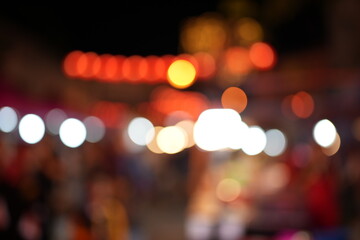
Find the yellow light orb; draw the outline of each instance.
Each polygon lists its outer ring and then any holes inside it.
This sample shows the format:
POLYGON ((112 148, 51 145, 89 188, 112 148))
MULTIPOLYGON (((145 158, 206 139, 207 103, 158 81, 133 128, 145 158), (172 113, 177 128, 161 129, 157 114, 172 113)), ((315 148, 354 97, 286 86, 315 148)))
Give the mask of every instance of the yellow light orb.
POLYGON ((193 64, 186 60, 180 59, 175 61, 169 66, 168 71, 168 80, 171 85, 176 88, 182 89, 186 88, 190 86, 194 83, 196 76, 196 70, 193 64))
POLYGON ((186 133, 182 128, 175 126, 169 126, 171 127, 166 127, 160 130, 158 134, 156 139, 159 149, 165 153, 169 154, 173 154, 177 153, 181 151, 186 147, 187 143, 187 138, 186 133))

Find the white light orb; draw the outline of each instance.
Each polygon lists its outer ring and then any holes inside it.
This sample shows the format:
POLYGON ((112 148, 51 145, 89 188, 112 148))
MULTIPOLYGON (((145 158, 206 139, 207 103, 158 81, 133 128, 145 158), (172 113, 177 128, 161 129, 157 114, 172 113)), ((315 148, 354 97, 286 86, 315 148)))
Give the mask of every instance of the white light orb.
POLYGON ((272 157, 275 157, 280 155, 285 151, 287 144, 287 140, 285 136, 280 130, 276 129, 271 129, 265 132, 267 140, 267 142, 264 151, 266 154, 272 157))
POLYGON ((138 117, 136 118, 135 118, 129 123, 127 131, 130 138, 135 144, 142 146, 144 146, 150 142, 153 138, 155 134, 154 127, 152 123, 147 119, 142 117, 138 117))
POLYGON ((7 133, 14 131, 15 127, 16 128, 18 121, 18 116, 16 112, 13 108, 9 107, 2 107, 0 110, 0 130, 7 133))
POLYGON ((204 150, 209 151, 213 151, 230 148, 236 148, 240 147, 242 140, 242 131, 244 127, 239 114, 235 111, 231 109, 208 109, 201 113, 194 127, 194 139, 197 146, 204 150))
POLYGON ((45 133, 45 125, 42 119, 38 116, 34 114, 27 114, 20 120, 19 127, 19 132, 21 139, 27 143, 32 144, 38 143, 43 137, 45 133))
POLYGON ((316 123, 313 129, 313 137, 317 144, 323 147, 328 147, 333 144, 336 139, 336 136, 337 132, 335 127, 333 123, 327 119, 323 119, 316 123))
POLYGON ((59 133, 60 125, 67 119, 67 115, 66 114, 63 110, 55 108, 55 109, 50 110, 46 115, 45 119, 45 123, 48 131, 52 134, 54 135, 58 135, 59 133))
POLYGON ((80 120, 72 118, 68 118, 70 119, 67 119, 62 123, 60 127, 59 134, 60 138, 64 145, 68 146, 66 147, 74 148, 78 147, 85 141, 86 137, 86 130, 85 126, 80 120))
POLYGON ((267 140, 266 137, 265 133, 263 129, 257 126, 252 126, 248 128, 248 129, 242 150, 243 150, 245 154, 250 155, 256 155, 262 152, 265 148, 267 140))
POLYGON ((84 119, 83 122, 86 128, 86 141, 93 143, 99 142, 104 137, 105 133, 105 126, 103 122, 98 118, 93 116, 89 116, 84 119))

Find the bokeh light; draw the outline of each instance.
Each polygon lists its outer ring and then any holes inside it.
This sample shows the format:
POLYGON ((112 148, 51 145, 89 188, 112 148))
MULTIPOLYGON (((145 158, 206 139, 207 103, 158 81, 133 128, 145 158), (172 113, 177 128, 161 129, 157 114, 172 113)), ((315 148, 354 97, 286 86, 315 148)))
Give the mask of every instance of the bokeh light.
POLYGON ((46 114, 45 119, 45 121, 46 127, 49 132, 54 135, 58 135, 59 133, 60 125, 61 125, 63 121, 65 121, 67 117, 66 113, 63 110, 56 108, 51 110, 46 114))
POLYGON ((181 128, 186 132, 187 136, 187 143, 186 148, 189 148, 195 145, 194 137, 193 135, 194 127, 195 123, 191 120, 184 120, 179 122, 175 125, 181 128))
POLYGON ((227 36, 226 29, 225 25, 223 20, 217 16, 212 14, 205 14, 199 17, 188 19, 185 23, 182 29, 180 39, 182 48, 189 53, 203 52, 207 52, 215 55, 224 48, 227 36))
POLYGON ((323 153, 328 156, 332 156, 336 154, 340 148, 341 144, 341 139, 338 133, 336 133, 336 137, 334 142, 329 146, 325 148, 322 148, 323 153))
POLYGON ((233 147, 239 143, 241 143, 244 136, 242 136, 241 132, 243 129, 241 118, 239 114, 235 111, 231 109, 208 109, 201 113, 194 127, 194 139, 198 147, 204 150, 210 151, 214 151, 233 147))
POLYGON ((333 144, 336 138, 337 131, 333 123, 327 119, 323 119, 316 123, 316 124, 313 129, 313 136, 316 143, 323 147, 328 147, 332 144, 333 144))
POLYGON ((152 83, 159 82, 159 81, 166 70, 165 68, 165 64, 162 58, 152 55, 151 56, 147 56, 146 59, 148 66, 148 70, 146 74, 145 78, 147 82, 152 83))
POLYGON ((7 106, 0 108, 0 130, 7 133, 14 131, 15 127, 16 128, 18 121, 18 116, 16 112, 13 108, 7 106))
POLYGON ((78 57, 76 62, 75 63, 75 68, 76 76, 84 78, 84 73, 85 73, 87 69, 89 64, 87 63, 89 62, 88 58, 88 54, 86 53, 80 52, 80 55, 78 57))
POLYGON ((168 87, 158 87, 153 91, 151 99, 151 104, 154 109, 155 110, 165 115, 169 115, 173 112, 181 111, 187 113, 191 116, 193 120, 197 119, 201 112, 208 108, 209 102, 205 95, 199 92, 195 92, 181 91, 168 87))
POLYGON ((193 64, 189 61, 182 59, 178 59, 180 60, 175 60, 170 66, 167 73, 168 75, 168 80, 171 85, 176 88, 182 89, 186 88, 190 86, 194 83, 196 75, 196 70, 193 64))
POLYGON ((276 60, 276 56, 274 51, 272 47, 266 43, 262 42, 258 42, 253 44, 250 48, 250 50, 249 54, 251 62, 253 63, 255 67, 261 70, 267 70, 272 68, 275 64, 276 60))
POLYGON ((297 117, 302 118, 307 118, 313 113, 314 109, 314 101, 311 95, 303 91, 301 91, 296 94, 292 96, 291 101, 291 108, 293 112, 297 117))
POLYGON ((146 59, 140 56, 136 55, 129 57, 125 59, 122 69, 124 78, 129 81, 132 82, 137 82, 145 77, 147 73, 148 69, 148 65, 146 59))
POLYGON ((199 52, 193 55, 197 61, 198 65, 198 70, 197 74, 200 79, 205 79, 210 78, 213 76, 214 76, 216 69, 216 62, 214 58, 211 54, 204 52, 199 52))
POLYGON ((165 153, 170 154, 174 154, 179 152, 183 150, 186 146, 188 141, 187 139, 186 132, 181 128, 177 126, 169 126, 171 127, 166 127, 162 129, 161 129, 156 138, 157 143, 160 149, 165 153))
POLYGON ((267 194, 271 194, 283 188, 289 183, 290 177, 290 171, 288 167, 283 163, 275 163, 268 166, 262 171, 261 178, 261 185, 263 193, 267 194))
POLYGON ((101 66, 101 60, 99 56, 95 53, 93 52, 89 52, 84 54, 79 60, 84 61, 79 63, 82 67, 81 68, 82 70, 78 72, 81 73, 81 77, 88 79, 95 78, 95 76, 99 73, 101 66))
POLYGON ((192 119, 192 117, 189 113, 182 111, 175 111, 170 113, 166 116, 166 117, 164 121, 164 125, 167 126, 175 125, 179 122, 185 120, 192 119))
POLYGON ((213 220, 210 218, 205 214, 191 214, 186 221, 185 228, 186 235, 187 239, 211 239, 212 233, 213 224, 213 220))
POLYGON ((248 129, 242 150, 248 155, 256 155, 262 152, 265 148, 267 141, 267 139, 264 130, 258 126, 252 126, 248 128, 248 129))
POLYGON ((63 70, 67 76, 68 75, 70 77, 76 77, 79 75, 77 65, 78 61, 83 54, 83 52, 79 51, 71 51, 65 58, 63 64, 63 70))
POLYGON ((252 68, 252 63, 250 60, 249 55, 249 51, 246 49, 242 47, 230 47, 232 48, 228 48, 225 52, 224 59, 225 67, 227 70, 229 74, 234 75, 236 76, 245 74, 249 72, 252 68))
MULTIPOLYGON (((149 150, 154 153, 159 154, 164 153, 160 148, 156 140, 159 133, 163 128, 164 127, 159 126, 155 126, 154 129, 154 136, 146 145, 149 150)), ((148 137, 150 137, 149 135, 148 137)))
POLYGON ((313 239, 309 233, 305 231, 299 231, 297 232, 291 236, 292 237, 288 240, 311 240, 313 239))
POLYGON ((74 118, 68 118, 61 124, 59 132, 60 140, 61 138, 62 143, 68 147, 73 148, 79 147, 85 140, 86 138, 86 128, 84 124, 79 120, 74 118))
POLYGON ((222 106, 225 108, 230 108, 240 113, 244 111, 247 105, 247 97, 245 93, 242 89, 235 87, 228 87, 223 93, 221 99, 222 106))
POLYGON ((102 120, 94 116, 89 116, 84 119, 83 122, 86 128, 86 141, 93 143, 99 142, 105 135, 105 126, 102 120))
POLYGON ((129 123, 127 131, 130 138, 135 144, 142 146, 144 146, 150 142, 154 136, 154 127, 152 123, 147 119, 142 117, 139 117, 135 118, 129 123))
POLYGON ((225 178, 219 182, 216 188, 216 195, 219 200, 226 202, 231 202, 237 199, 240 195, 241 191, 241 187, 240 183, 236 180, 231 178, 225 178))
POLYGON ((38 143, 44 136, 45 132, 45 125, 43 121, 38 115, 32 114, 27 114, 20 120, 19 125, 19 132, 21 139, 27 143, 32 144, 38 143))
POLYGON ((266 145, 264 151, 267 155, 274 157, 281 155, 285 150, 287 145, 287 140, 285 136, 280 130, 276 129, 271 129, 265 132, 267 140, 266 145))
POLYGON ((237 22, 235 26, 235 37, 238 43, 241 44, 247 45, 255 42, 260 41, 263 39, 263 30, 261 26, 255 19, 251 18, 242 18, 237 21, 237 22))
POLYGON ((109 54, 105 54, 100 56, 101 64, 100 68, 96 76, 97 79, 108 81, 115 81, 116 77, 116 74, 118 70, 118 62, 115 56, 113 56, 109 54))

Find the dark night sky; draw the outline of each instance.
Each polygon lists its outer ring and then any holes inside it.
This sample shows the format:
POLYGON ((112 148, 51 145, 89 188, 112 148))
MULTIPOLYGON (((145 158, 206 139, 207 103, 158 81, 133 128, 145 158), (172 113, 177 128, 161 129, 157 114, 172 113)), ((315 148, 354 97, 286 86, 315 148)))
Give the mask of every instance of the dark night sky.
MULTIPOLYGON (((219 10, 219 2, 214 0, 206 1, 170 1, 165 4, 157 4, 153 2, 138 2, 132 1, 130 5, 123 2, 121 6, 100 4, 88 4, 83 8, 70 6, 43 6, 39 7, 19 6, 17 8, 0 10, 0 18, 15 25, 20 30, 36 37, 41 43, 54 49, 61 55, 72 50, 77 49, 102 53, 131 55, 135 54, 146 55, 154 54, 158 55, 167 54, 177 54, 179 50, 179 29, 184 20, 192 16, 198 16, 205 12, 213 12, 219 10)), ((255 16, 270 34, 267 40, 274 45, 279 52, 284 52, 303 49, 322 44, 324 39, 323 12, 322 5, 311 1, 300 5, 293 16, 276 24, 269 24, 264 16, 266 11, 272 11, 263 1, 258 0, 259 14, 255 16)))

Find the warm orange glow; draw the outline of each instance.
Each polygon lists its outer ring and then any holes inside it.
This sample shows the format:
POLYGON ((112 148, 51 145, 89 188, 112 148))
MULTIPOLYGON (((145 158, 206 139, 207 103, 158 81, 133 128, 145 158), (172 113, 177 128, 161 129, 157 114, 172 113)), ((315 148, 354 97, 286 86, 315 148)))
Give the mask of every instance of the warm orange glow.
POLYGON ((124 120, 124 113, 127 109, 126 105, 119 103, 108 102, 104 101, 99 101, 101 102, 97 102, 92 108, 91 111, 91 115, 95 116, 101 119, 107 127, 113 128, 118 127, 122 125, 124 120))
POLYGON ((155 126, 154 129, 155 133, 153 139, 148 143, 147 144, 148 149, 152 152, 158 154, 164 153, 159 147, 156 140, 157 137, 159 132, 163 129, 163 127, 157 126, 155 126))
POLYGON ((99 73, 101 66, 101 60, 99 56, 96 53, 92 52, 88 52, 80 58, 78 63, 79 65, 79 69, 81 69, 79 72, 83 78, 88 79, 93 78, 99 73))
POLYGON ((77 62, 78 62, 80 58, 84 53, 80 51, 75 51, 71 52, 66 56, 64 61, 63 64, 63 70, 67 76, 68 75, 70 77, 77 77, 78 75, 77 62))
POLYGON ((170 66, 168 69, 168 80, 171 85, 176 88, 182 89, 186 88, 190 86, 194 83, 196 76, 196 69, 195 67, 190 61, 182 59, 178 59, 180 60, 175 60, 170 66))
POLYGON ((231 178, 225 178, 219 182, 216 188, 216 196, 222 201, 227 202, 231 202, 237 199, 240 195, 241 191, 241 187, 240 183, 236 180, 231 178))
POLYGON ((341 144, 341 139, 338 133, 336 133, 336 137, 334 143, 330 145, 330 146, 326 148, 322 148, 323 153, 328 156, 332 156, 337 153, 340 148, 341 144))
POLYGON ((167 70, 166 63, 164 59, 160 57, 155 62, 153 66, 154 75, 154 79, 159 82, 166 81, 166 74, 167 70))
POLYGON ((223 108, 230 108, 240 113, 243 112, 247 105, 247 97, 245 93, 242 89, 235 87, 229 87, 223 92, 221 100, 223 108))
POLYGON ((113 58, 112 55, 108 54, 103 54, 105 55, 101 55, 100 58, 101 64, 100 69, 96 75, 95 77, 100 80, 104 80, 107 81, 111 80, 106 76, 106 66, 108 61, 112 58, 113 58))
POLYGON ((164 65, 165 67, 165 71, 160 73, 162 74, 162 75, 161 79, 165 82, 168 82, 168 78, 167 73, 168 69, 170 66, 174 61, 176 57, 172 55, 165 55, 161 57, 163 60, 164 65))
MULTIPOLYGON (((163 71, 166 71, 164 65, 163 60, 157 56, 151 55, 152 56, 147 56, 146 59, 148 66, 148 70, 145 77, 146 82, 150 83, 154 83, 158 82, 161 76, 162 75, 158 73, 158 69, 157 68, 159 64, 160 68, 163 67, 163 71)), ((160 70, 161 72, 161 69, 160 70)))
POLYGON ((190 120, 184 120, 179 122, 175 125, 183 129, 187 134, 188 138, 187 137, 188 142, 187 143, 186 148, 189 148, 195 145, 194 137, 193 136, 194 122, 190 120))
POLYGON ((110 57, 105 63, 105 67, 104 65, 105 71, 105 79, 107 79, 112 80, 112 81, 116 79, 116 74, 118 70, 118 59, 115 57, 110 57))
POLYGON ((198 77, 204 79, 210 78, 214 76, 216 68, 216 64, 215 60, 213 56, 205 52, 199 52, 194 55, 194 56, 197 61, 198 65, 198 77))
POLYGON ((261 41, 263 37, 263 31, 261 25, 255 20, 251 18, 242 18, 236 23, 235 30, 235 37, 236 37, 239 44, 249 44, 257 41, 261 41))
POLYGON ((146 59, 140 56, 136 55, 126 58, 125 60, 122 67, 123 73, 124 78, 129 81, 134 82, 138 82, 138 81, 143 79, 146 75, 148 70, 148 65, 146 59))
POLYGON ((116 55, 115 58, 116 58, 117 66, 117 70, 115 74, 112 79, 114 81, 120 81, 124 79, 123 68, 124 63, 126 58, 125 57, 125 56, 120 55, 116 55))
POLYGON ((84 77, 84 72, 85 74, 88 64, 89 60, 88 59, 88 55, 86 53, 82 53, 78 59, 76 63, 76 70, 77 76, 82 77, 84 77))
POLYGON ((276 58, 275 53, 272 47, 266 43, 262 42, 257 42, 250 47, 250 51, 249 53, 251 62, 253 63, 256 68, 263 70, 267 70, 272 68, 275 64, 276 58))
POLYGON ((290 177, 290 171, 288 167, 283 163, 275 163, 271 165, 264 169, 261 175, 261 185, 264 194, 271 194, 277 191, 278 191, 284 187, 289 183, 290 177))
POLYGON ((314 109, 314 102, 312 96, 307 93, 303 91, 301 91, 294 95, 291 100, 291 108, 293 112, 297 117, 302 118, 307 118, 313 113, 314 109))
POLYGON ((160 87, 153 92, 152 97, 151 104, 154 110, 165 115, 177 111, 182 111, 188 113, 192 118, 192 120, 196 120, 202 111, 208 108, 209 104, 207 98, 203 94, 196 92, 186 92, 180 91, 166 87, 160 87))
POLYGON ((233 75, 239 75, 247 73, 251 70, 252 66, 252 64, 249 57, 249 52, 247 49, 240 47, 233 47, 228 49, 227 49, 225 53, 225 66, 228 72, 233 75))
POLYGON ((227 36, 226 28, 223 20, 217 16, 212 14, 206 14, 196 18, 192 18, 186 21, 181 31, 180 39, 182 47, 185 51, 190 53, 203 52, 207 52, 216 54, 220 52, 223 48, 225 44, 227 36))

